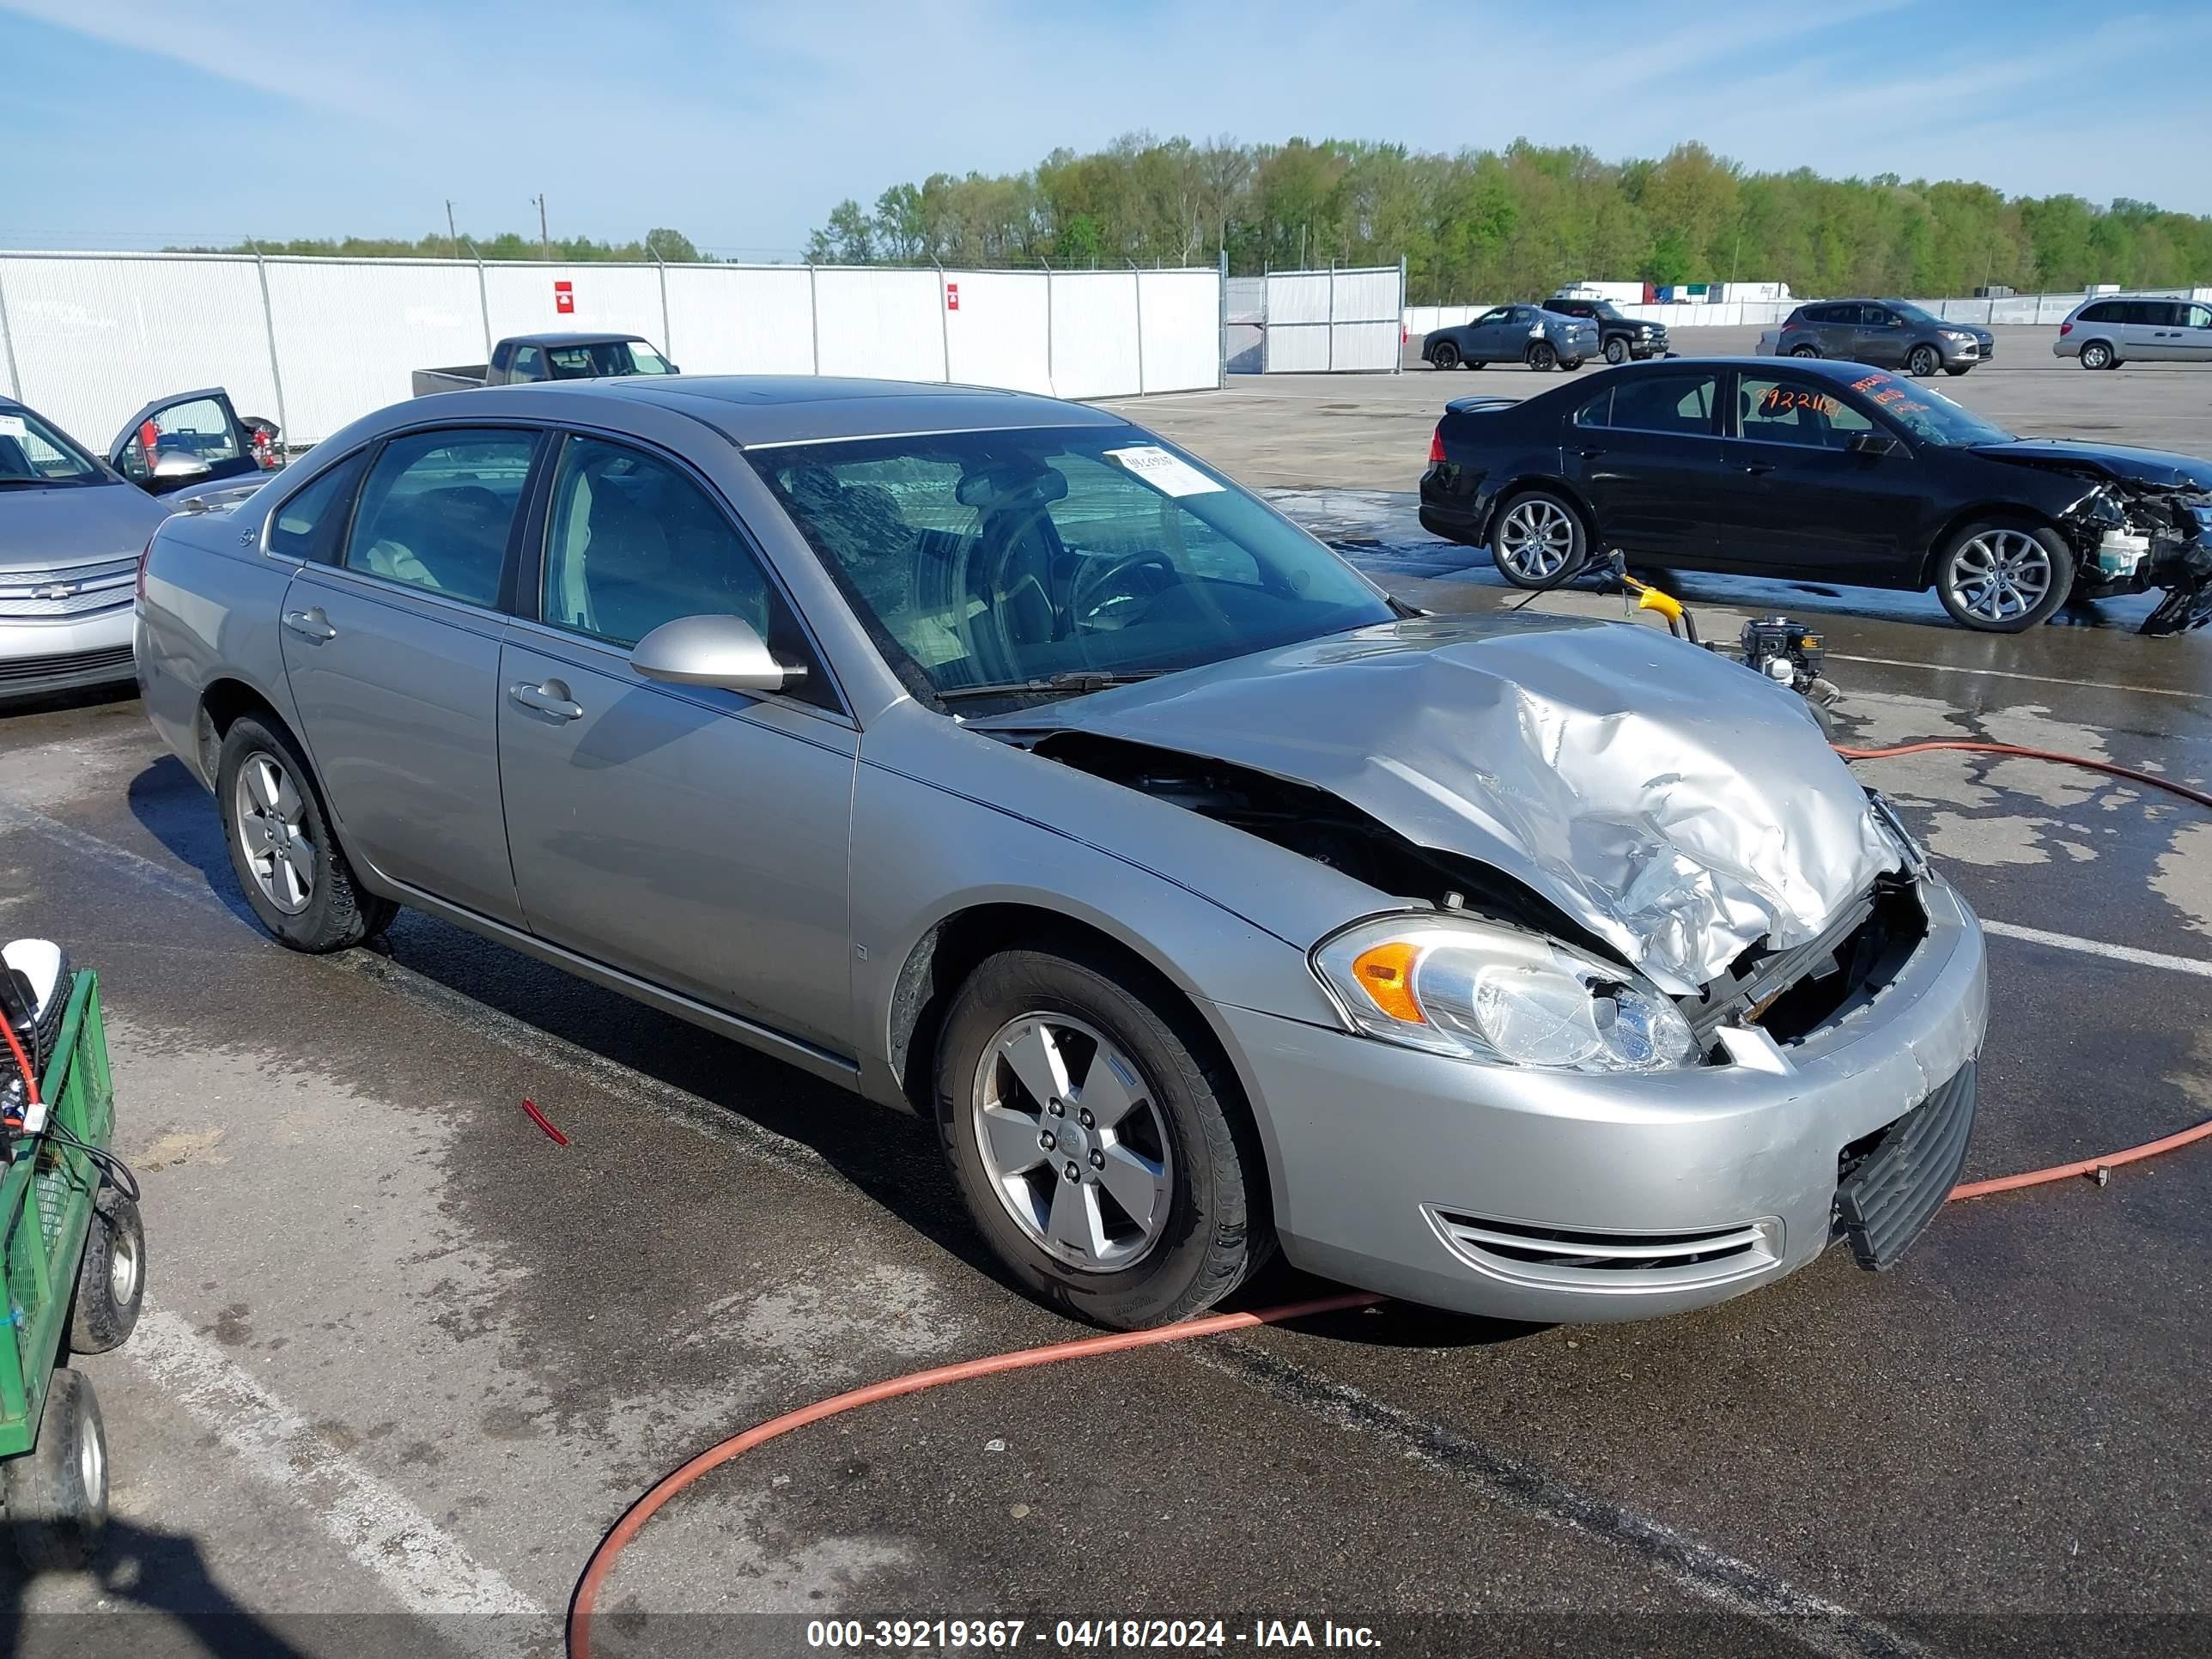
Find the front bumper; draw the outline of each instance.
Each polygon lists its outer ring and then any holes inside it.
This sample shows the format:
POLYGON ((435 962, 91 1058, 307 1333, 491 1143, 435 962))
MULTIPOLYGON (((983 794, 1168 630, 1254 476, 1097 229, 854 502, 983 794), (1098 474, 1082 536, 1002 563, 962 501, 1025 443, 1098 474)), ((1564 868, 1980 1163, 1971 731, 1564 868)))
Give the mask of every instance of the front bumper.
POLYGON ((133 612, 127 589, 122 603, 108 610, 64 620, 0 620, 0 702, 65 690, 131 680, 133 677, 133 612))
POLYGON ((1975 365, 1994 361, 1994 343, 1986 343, 1976 341, 1958 342, 1945 340, 1941 343, 1942 359, 1947 366, 1975 365))
POLYGON ((1929 932, 1901 973, 1869 1004, 1784 1049, 1755 1031, 1731 1040, 1734 1063, 1639 1076, 1593 1076, 1474 1065, 1222 1004, 1218 1019, 1255 1091, 1274 1178, 1277 1227, 1286 1256, 1302 1268, 1416 1302, 1477 1315, 1545 1322, 1626 1321, 1709 1305, 1780 1278, 1818 1256, 1837 1236, 1839 1160, 1956 1079, 1981 1048, 1987 1017, 1985 963, 1980 926, 1953 889, 1929 881, 1921 887, 1929 932), (1605 1265, 1592 1269, 1557 1265, 1587 1248, 1605 1265))

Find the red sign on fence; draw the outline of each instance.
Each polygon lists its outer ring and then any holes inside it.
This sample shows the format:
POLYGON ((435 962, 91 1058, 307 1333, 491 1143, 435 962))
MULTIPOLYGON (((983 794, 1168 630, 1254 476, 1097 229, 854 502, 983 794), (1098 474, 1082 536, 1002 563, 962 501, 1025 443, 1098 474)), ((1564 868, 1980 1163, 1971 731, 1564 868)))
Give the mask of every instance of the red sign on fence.
POLYGON ((566 280, 557 280, 553 283, 555 305, 557 314, 572 314, 574 311, 574 298, 572 282, 566 280))
POLYGON ((959 308, 958 283, 948 282, 945 285, 945 305, 948 312, 957 312, 959 308))

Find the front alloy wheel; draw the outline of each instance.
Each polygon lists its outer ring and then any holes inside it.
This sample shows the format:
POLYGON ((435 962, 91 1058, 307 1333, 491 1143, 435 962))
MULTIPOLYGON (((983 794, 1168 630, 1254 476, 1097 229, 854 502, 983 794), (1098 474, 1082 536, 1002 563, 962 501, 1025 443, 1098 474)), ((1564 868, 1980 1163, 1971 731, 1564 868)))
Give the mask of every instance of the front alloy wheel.
POLYGON ((1493 559, 1503 575, 1515 586, 1530 589, 1558 580, 1571 564, 1578 564, 1583 556, 1583 532, 1579 520, 1565 505, 1550 495, 1528 495, 1512 503, 1500 520, 1492 538, 1493 559))
POLYGON ((1602 354, 1608 364, 1618 366, 1628 360, 1630 354, 1626 341, 1617 336, 1605 343, 1602 354))
POLYGON ((2063 603, 2073 585, 2072 556, 2056 532, 2004 526, 1977 525, 1962 531, 1940 562, 1937 584, 1941 600, 1955 620, 1978 631, 2016 633, 2042 622, 2063 603))
POLYGON ((1908 354, 1905 362, 1906 374, 1916 378, 1932 377, 1942 367, 1942 356, 1934 346, 1923 343, 1914 347, 1908 354))

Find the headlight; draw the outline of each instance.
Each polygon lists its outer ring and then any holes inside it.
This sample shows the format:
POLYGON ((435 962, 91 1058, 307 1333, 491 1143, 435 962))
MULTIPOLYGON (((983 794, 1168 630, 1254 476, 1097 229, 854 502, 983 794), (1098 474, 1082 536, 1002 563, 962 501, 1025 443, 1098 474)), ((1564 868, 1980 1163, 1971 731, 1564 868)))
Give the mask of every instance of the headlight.
POLYGON ((1925 853, 1911 834, 1892 803, 1877 792, 1869 791, 1869 806, 1877 824, 1885 836, 1899 854, 1905 872, 1917 879, 1925 878, 1929 873, 1930 867, 1925 853))
POLYGON ((1962 331, 1945 330, 1941 331, 1942 338, 1960 343, 1972 343, 1976 337, 1962 331))
POLYGON ((1358 1029, 1371 1036, 1432 1052, 1492 1063, 1598 1073, 1650 1071, 1692 1064, 1697 1060, 1697 1046, 1686 1020, 1669 1000, 1632 972, 1534 934, 1463 917, 1396 915, 1356 924, 1323 942, 1314 952, 1314 966, 1358 1029))

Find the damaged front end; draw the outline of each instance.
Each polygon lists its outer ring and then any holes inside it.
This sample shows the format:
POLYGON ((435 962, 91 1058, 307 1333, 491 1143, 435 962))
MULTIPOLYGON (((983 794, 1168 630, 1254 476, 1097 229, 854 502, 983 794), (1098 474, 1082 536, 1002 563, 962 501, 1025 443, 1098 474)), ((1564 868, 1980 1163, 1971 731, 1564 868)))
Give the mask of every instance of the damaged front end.
POLYGON ((2059 519, 2077 559, 2074 594, 2091 600, 2164 588, 2166 594, 2141 626, 2142 635, 2155 636, 2186 632, 2212 621, 2212 490, 2186 473, 2176 471, 2170 477, 2106 473, 2059 519))

